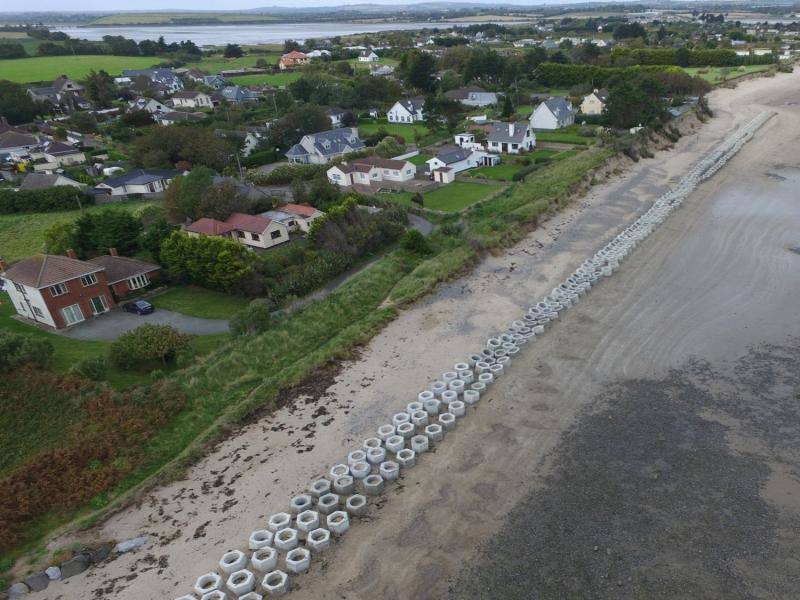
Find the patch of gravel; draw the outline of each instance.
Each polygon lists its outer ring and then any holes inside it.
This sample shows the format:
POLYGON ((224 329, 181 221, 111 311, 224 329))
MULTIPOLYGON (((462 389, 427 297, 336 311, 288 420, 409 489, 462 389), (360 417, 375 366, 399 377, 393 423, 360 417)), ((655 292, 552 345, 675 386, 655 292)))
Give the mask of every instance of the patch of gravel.
POLYGON ((789 489, 800 489, 797 468, 800 449, 800 340, 783 347, 773 346, 752 350, 739 363, 716 368, 708 363, 692 362, 663 380, 625 380, 609 386, 590 405, 549 458, 551 469, 544 486, 515 507, 504 527, 482 549, 476 563, 466 566, 450 589, 450 599, 654 599, 658 598, 747 600, 758 598, 799 598, 800 578, 797 557, 800 545, 800 499, 778 506, 766 500, 762 492, 777 468, 789 479, 789 489))

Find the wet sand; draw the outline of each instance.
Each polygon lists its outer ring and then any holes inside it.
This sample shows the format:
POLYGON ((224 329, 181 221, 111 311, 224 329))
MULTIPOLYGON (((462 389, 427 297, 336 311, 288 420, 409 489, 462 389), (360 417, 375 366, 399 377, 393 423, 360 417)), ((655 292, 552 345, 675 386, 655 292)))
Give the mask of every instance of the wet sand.
MULTIPOLYGON (((769 105, 779 112, 722 171, 700 187, 670 219, 629 257, 617 275, 604 282, 520 358, 446 444, 405 475, 338 544, 295 583, 295 598, 539 598, 571 597, 567 587, 535 594, 536 559, 548 549, 524 541, 547 502, 563 491, 565 457, 573 456, 584 431, 604 431, 590 418, 607 410, 610 418, 653 402, 647 393, 638 403, 622 392, 630 382, 649 380, 655 393, 676 370, 711 397, 725 390, 718 384, 748 352, 769 344, 792 349, 791 339, 800 335, 800 256, 788 249, 800 243, 800 154, 800 73, 742 83, 737 89, 714 91, 710 102, 717 115, 697 133, 681 139, 673 150, 632 166, 624 175, 600 186, 502 256, 485 260, 471 275, 447 285, 403 314, 368 345, 360 358, 331 375, 330 386, 315 385, 290 405, 241 429, 188 471, 187 478, 151 492, 141 504, 123 511, 83 539, 124 539, 144 534, 153 537, 149 546, 29 597, 33 599, 172 598, 188 592, 196 576, 214 568, 224 550, 245 545, 249 532, 264 525, 269 514, 286 509, 290 497, 324 472, 440 374, 513 319, 633 219, 710 148, 769 105), (492 566, 511 562, 527 548, 531 558, 519 574, 494 579, 492 566), (710 365, 707 380, 698 382, 688 365, 695 361, 710 365), (513 548, 511 557, 497 550, 513 548)), ((756 453, 747 500, 752 507, 758 494, 767 508, 788 514, 764 529, 764 544, 772 544, 798 511, 792 449, 787 447, 770 459, 756 453)), ((585 572, 579 597, 631 597, 626 578, 605 596, 592 563, 577 572, 576 559, 563 544, 559 561, 547 563, 568 581, 585 572)), ((725 429, 713 440, 719 455, 741 453, 728 434, 743 418, 715 409, 725 429)), ((551 524, 582 513, 587 526, 592 523, 591 503, 570 512, 552 501, 551 524)), ((696 401, 683 400, 701 433, 707 418, 696 401)), ((770 402, 770 395, 752 393, 741 404, 770 402)), ((745 561, 736 575, 744 579, 759 566, 745 561)), ((697 485, 714 489, 715 481, 698 475, 697 485)), ((673 410, 657 416, 664 424, 681 412, 673 410)), ((666 446, 683 443, 679 427, 666 446)), ((748 444, 768 445, 769 440, 750 435, 748 444)), ((782 400, 790 427, 793 405, 782 400)), ((631 506, 611 503, 608 515, 631 506)), ((729 469, 739 465, 725 457, 719 464, 729 469)), ((581 486, 571 488, 568 497, 581 497, 581 486)), ((71 538, 54 540, 53 547, 65 546, 71 538)), ((646 466, 659 458, 656 454, 641 461, 646 466)))

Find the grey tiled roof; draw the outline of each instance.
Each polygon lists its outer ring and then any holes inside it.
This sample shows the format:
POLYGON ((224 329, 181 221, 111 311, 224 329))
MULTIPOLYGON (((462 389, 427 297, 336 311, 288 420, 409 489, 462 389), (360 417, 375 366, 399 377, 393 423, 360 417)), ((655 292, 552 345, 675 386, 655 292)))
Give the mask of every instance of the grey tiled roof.
POLYGON ((515 128, 513 136, 509 133, 511 123, 498 123, 494 125, 492 130, 487 136, 487 141, 491 142, 508 143, 522 143, 525 137, 525 134, 528 128, 528 122, 519 122, 515 124, 515 128))
POLYGON ((462 161, 472 154, 473 151, 458 147, 450 147, 444 148, 435 157, 446 164, 451 164, 462 161))
POLYGON ((557 118, 574 112, 564 97, 551 97, 544 101, 544 103, 557 118))

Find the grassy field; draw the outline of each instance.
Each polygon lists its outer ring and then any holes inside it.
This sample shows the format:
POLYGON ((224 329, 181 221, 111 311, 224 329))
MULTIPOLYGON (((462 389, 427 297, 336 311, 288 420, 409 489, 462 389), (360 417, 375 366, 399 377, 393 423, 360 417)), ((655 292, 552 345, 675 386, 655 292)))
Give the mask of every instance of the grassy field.
POLYGON ((273 74, 260 74, 248 75, 230 78, 231 83, 243 86, 265 84, 276 87, 285 86, 301 77, 302 73, 297 70, 292 72, 285 72, 273 74))
POLYGON ((98 18, 91 22, 92 26, 100 25, 104 26, 121 25, 181 25, 227 23, 244 23, 275 22, 277 18, 267 15, 247 14, 223 12, 209 12, 168 12, 164 13, 154 12, 128 13, 109 15, 98 18))
POLYGON ((595 142, 595 138, 591 137, 584 137, 568 131, 537 131, 536 136, 537 142, 546 142, 559 143, 588 146, 595 142))
MULTIPOLYGON (((72 211, 64 211, 44 213, 34 213, 6 214, 0 215, 0 252, 7 261, 15 261, 43 251, 43 232, 55 223, 72 221, 79 216, 80 211, 76 209, 72 211)), ((98 205, 86 207, 85 211, 92 212, 108 208, 114 210, 125 210, 136 213, 153 203, 149 201, 135 201, 106 205, 98 205)))
POLYGON ((93 69, 97 71, 104 70, 111 75, 118 75, 125 69, 138 69, 147 68, 159 62, 158 57, 133 57, 93 55, 38 57, 0 60, 0 80, 8 80, 19 83, 26 83, 50 81, 63 74, 75 79, 83 79, 93 69))
POLYGON ((504 162, 495 166, 487 166, 471 169, 464 174, 475 177, 503 181, 511 181, 515 173, 521 169, 522 165, 509 162, 504 162))
POLYGON ((422 123, 405 124, 393 123, 389 123, 384 119, 360 122, 358 126, 361 136, 364 137, 373 135, 380 130, 384 130, 389 135, 398 135, 404 138, 407 143, 417 143, 421 146, 426 146, 449 137, 448 131, 442 130, 432 132, 422 123))
POLYGON ((226 58, 220 55, 215 55, 204 58, 202 60, 185 64, 186 68, 196 68, 207 72, 211 74, 216 74, 224 70, 231 70, 249 67, 253 68, 259 60, 264 59, 267 63, 276 65, 281 55, 282 54, 275 52, 268 52, 270 53, 250 54, 237 58, 226 58))
POLYGON ((433 210, 457 212, 480 201, 497 192, 501 187, 498 186, 456 181, 424 194, 424 207, 433 210))
MULTIPOLYGON (((0 32, 0 44, 5 43, 10 43, 21 44, 25 50, 27 54, 32 56, 36 54, 39 46, 44 40, 32 38, 25 32, 0 32)), ((51 42, 61 46, 62 42, 51 42)))
POLYGON ((729 67, 688 67, 683 70, 692 76, 698 76, 710 83, 715 85, 741 77, 748 74, 760 72, 768 70, 773 65, 747 65, 749 66, 729 67))
POLYGON ((210 319, 227 319, 247 305, 247 299, 197 287, 187 286, 176 286, 164 293, 149 299, 154 306, 192 316, 210 319))

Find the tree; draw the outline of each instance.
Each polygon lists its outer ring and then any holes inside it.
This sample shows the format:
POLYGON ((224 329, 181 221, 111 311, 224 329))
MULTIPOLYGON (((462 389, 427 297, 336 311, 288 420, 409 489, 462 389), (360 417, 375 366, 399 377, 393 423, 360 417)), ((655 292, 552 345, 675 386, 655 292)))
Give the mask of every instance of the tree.
POLYGON ((514 110, 511 98, 509 94, 506 94, 504 101, 503 108, 501 114, 501 118, 506 119, 510 118, 514 111, 514 110))
POLYGON ((104 70, 96 71, 92 69, 87 76, 85 80, 85 86, 87 95, 94 104, 96 108, 108 108, 116 96, 116 89, 113 78, 104 70))
POLYGON ((195 220, 203 215, 199 212, 199 205, 213 184, 214 171, 206 167, 198 166, 191 170, 187 176, 174 178, 165 193, 163 204, 164 209, 168 217, 175 222, 182 222, 188 220, 195 220))
POLYGON ((609 98, 606 104, 605 113, 610 125, 620 128, 628 128, 640 125, 646 126, 656 123, 663 117, 664 107, 662 98, 664 94, 663 88, 653 77, 642 77, 635 80, 626 81, 624 80, 609 87, 609 98))
POLYGON ((44 367, 48 365, 53 355, 53 345, 48 339, 26 335, 0 329, 0 366, 3 370, 10 369, 26 364, 32 364, 44 367))
POLYGON ((28 57, 23 45, 19 43, 4 42, 0 44, 0 59, 7 59, 23 58, 28 57))
POLYGON ((0 115, 4 116, 10 124, 18 124, 30 122, 38 115, 46 112, 45 107, 41 104, 33 101, 23 86, 6 80, 0 80, 0 115))
POLYGON ((284 53, 288 53, 294 51, 300 51, 301 45, 297 41, 290 39, 284 40, 284 53))
POLYGON ((97 212, 84 214, 75 221, 74 248, 81 258, 86 258, 107 253, 110 248, 116 248, 120 254, 127 255, 137 253, 139 246, 139 237, 142 231, 142 223, 127 210, 108 209, 97 212))
POLYGON ((109 356, 112 362, 119 368, 130 369, 152 361, 158 361, 165 365, 174 361, 178 354, 189 347, 190 336, 181 333, 173 326, 147 323, 123 334, 112 344, 109 350, 109 356))
POLYGON ((178 127, 167 127, 149 128, 133 143, 132 157, 137 166, 146 167, 159 167, 170 166, 180 161, 186 161, 194 165, 203 165, 220 172, 230 162, 234 148, 227 140, 214 134, 212 129, 200 126, 180 126, 178 127))
POLYGON ((170 275, 174 279, 222 291, 229 291, 253 273, 254 256, 243 245, 226 238, 212 236, 190 237, 176 230, 162 243, 160 254, 163 265, 167 268, 170 275))
POLYGON ((246 196, 242 194, 240 186, 236 180, 231 179, 227 179, 219 183, 212 185, 200 199, 197 207, 197 211, 199 215, 220 220, 226 220, 233 212, 246 212, 249 207, 249 202, 246 196))
POLYGON ((72 127, 82 133, 92 133, 98 130, 97 120, 94 114, 87 112, 75 112, 69 117, 69 122, 72 127))
POLYGON ((284 151, 299 141, 304 135, 330 129, 330 119, 319 106, 308 105, 294 107, 287 114, 272 125, 269 132, 269 146, 279 148, 284 151))
POLYGON ((267 299, 259 298, 251 301, 247 307, 236 313, 230 321, 230 328, 233 334, 237 336, 258 334, 264 332, 270 325, 273 306, 272 302, 267 299))
POLYGON ((241 47, 237 44, 228 43, 224 50, 224 58, 236 58, 243 57, 244 53, 241 47))
POLYGON ((169 237, 173 232, 177 230, 177 227, 171 224, 162 217, 157 217, 153 222, 146 226, 140 237, 139 241, 141 248, 148 252, 155 262, 160 263, 161 259, 160 252, 163 241, 169 237))
POLYGON ((405 81, 408 86, 424 91, 432 91, 435 87, 435 80, 434 75, 436 68, 435 58, 429 53, 412 50, 403 55, 401 62, 398 68, 405 81))
POLYGON ((412 198, 412 202, 416 204, 421 207, 425 206, 424 205, 424 197, 422 193, 418 192, 417 191, 412 198))
POLYGON ((64 255, 68 249, 73 248, 76 244, 76 229, 75 222, 56 222, 44 231, 43 235, 44 239, 44 249, 47 254, 64 255))
POLYGON ((386 136, 381 142, 376 145, 374 149, 375 155, 384 158, 391 158, 399 155, 403 153, 405 149, 404 145, 399 143, 393 136, 386 136))

